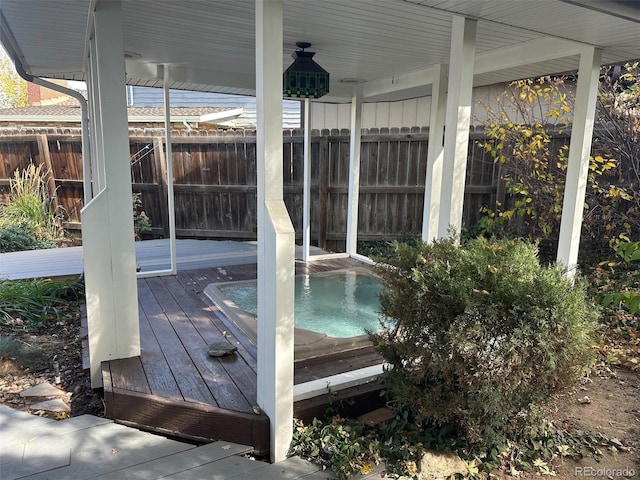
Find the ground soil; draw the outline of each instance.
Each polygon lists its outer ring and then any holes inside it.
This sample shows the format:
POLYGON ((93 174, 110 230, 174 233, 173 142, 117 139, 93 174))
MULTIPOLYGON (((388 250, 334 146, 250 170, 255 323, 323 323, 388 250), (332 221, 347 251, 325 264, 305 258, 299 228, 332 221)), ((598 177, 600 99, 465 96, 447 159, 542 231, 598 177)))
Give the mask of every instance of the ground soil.
MULTIPOLYGON (((602 456, 596 458, 558 458, 550 464, 559 479, 575 479, 582 476, 614 479, 621 478, 640 478, 640 372, 610 368, 602 364, 579 388, 556 399, 551 406, 554 421, 568 429, 601 432, 620 441, 618 447, 602 446, 602 456)), ((29 387, 45 382, 50 382, 67 393, 66 399, 71 409, 69 416, 88 414, 104 416, 104 406, 101 396, 91 389, 89 375, 82 367, 79 315, 72 319, 63 321, 46 328, 25 332, 0 326, 0 403, 41 416, 60 417, 53 413, 30 409, 31 402, 18 394, 29 387), (54 358, 59 365, 60 383, 56 384, 54 358), (7 348, 11 345, 19 349, 7 348)), ((510 478, 505 472, 498 472, 495 477, 510 478)), ((522 472, 521 477, 532 479, 535 475, 522 472)))
POLYGON ((85 414, 104 416, 104 408, 102 397, 91 389, 89 374, 82 367, 82 359, 79 318, 74 318, 69 320, 61 321, 51 326, 25 332, 0 326, 0 402, 13 408, 33 413, 37 415, 58 418, 66 416, 49 412, 33 410, 29 406, 43 399, 26 399, 18 394, 24 390, 41 383, 48 382, 68 394, 63 398, 70 407, 69 416, 77 416, 85 414), (59 375, 59 384, 57 382, 55 361, 59 375))
POLYGON ((566 429, 581 430, 588 432, 601 432, 610 437, 619 441, 619 445, 610 445, 601 447, 602 455, 596 458, 588 457, 580 459, 559 459, 553 463, 557 474, 556 478, 571 479, 578 477, 594 477, 614 479, 619 478, 640 478, 640 372, 634 372, 624 369, 612 369, 602 365, 583 383, 580 388, 555 400, 552 406, 552 413, 557 423, 561 423, 566 429))

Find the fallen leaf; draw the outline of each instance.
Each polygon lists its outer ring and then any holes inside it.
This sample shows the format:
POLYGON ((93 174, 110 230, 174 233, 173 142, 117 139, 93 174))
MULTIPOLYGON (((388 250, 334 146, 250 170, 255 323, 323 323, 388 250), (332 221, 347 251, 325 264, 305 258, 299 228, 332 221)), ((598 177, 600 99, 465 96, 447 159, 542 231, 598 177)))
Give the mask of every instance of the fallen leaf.
POLYGON ((614 437, 610 439, 610 442, 619 447, 622 447, 623 445, 620 440, 614 437))

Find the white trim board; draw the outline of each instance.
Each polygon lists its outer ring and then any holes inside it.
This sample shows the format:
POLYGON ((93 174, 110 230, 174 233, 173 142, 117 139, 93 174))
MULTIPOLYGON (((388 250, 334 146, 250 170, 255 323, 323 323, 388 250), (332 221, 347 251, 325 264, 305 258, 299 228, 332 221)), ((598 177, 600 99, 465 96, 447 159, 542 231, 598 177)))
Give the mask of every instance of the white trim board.
POLYGON ((315 380, 300 384, 294 385, 294 402, 300 401, 319 396, 324 395, 371 382, 377 380, 384 370, 391 367, 387 364, 379 364, 315 380))

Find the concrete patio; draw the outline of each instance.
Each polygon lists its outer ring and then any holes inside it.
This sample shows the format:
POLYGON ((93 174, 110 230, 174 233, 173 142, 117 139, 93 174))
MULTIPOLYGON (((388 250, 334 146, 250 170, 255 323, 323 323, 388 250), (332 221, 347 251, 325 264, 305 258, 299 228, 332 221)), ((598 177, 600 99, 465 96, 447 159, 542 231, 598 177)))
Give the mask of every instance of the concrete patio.
MULTIPOLYGON (((199 445, 182 442, 117 424, 108 419, 86 415, 59 421, 41 417, 0 405, 0 479, 10 480, 23 478, 56 480, 61 479, 146 479, 213 479, 220 480, 235 479, 240 480, 297 479, 316 480, 333 478, 330 473, 298 457, 292 457, 275 465, 243 456, 252 451, 251 447, 222 441, 199 445)), ((371 474, 361 479, 374 478, 375 474, 371 474)))

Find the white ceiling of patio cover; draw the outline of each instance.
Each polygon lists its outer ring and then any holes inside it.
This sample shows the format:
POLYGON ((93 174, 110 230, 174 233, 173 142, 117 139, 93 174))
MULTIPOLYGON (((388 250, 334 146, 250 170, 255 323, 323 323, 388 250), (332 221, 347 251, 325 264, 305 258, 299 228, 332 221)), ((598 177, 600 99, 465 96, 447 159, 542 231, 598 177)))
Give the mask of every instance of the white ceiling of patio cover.
MULTIPOLYGON (((310 41, 318 63, 331 73, 331 93, 327 100, 348 99, 352 86, 341 79, 355 79, 370 82, 426 69, 436 63, 448 63, 452 14, 462 14, 478 19, 476 62, 493 52, 510 52, 512 47, 531 45, 530 52, 534 53, 538 41, 545 38, 590 44, 603 48, 603 62, 614 63, 640 58, 640 11, 629 2, 576 0, 349 0, 284 0, 284 42, 282 54, 286 66, 292 61, 290 55, 298 41, 310 41)), ((255 65, 254 46, 254 0, 123 0, 125 49, 135 57, 127 62, 128 83, 138 85, 161 86, 161 72, 157 65, 168 64, 176 78, 171 87, 228 93, 253 94, 255 65)), ((90 0, 0 0, 0 10, 26 70, 33 75, 82 80, 90 0)), ((578 57, 574 55, 560 59, 545 58, 530 64, 500 67, 490 72, 485 62, 483 72, 476 75, 474 84, 482 85, 549 73, 557 73, 577 69, 578 57)), ((429 94, 429 87, 417 87, 381 96, 376 99, 394 99, 429 94)), ((502 55, 492 57, 497 63, 502 55)))

